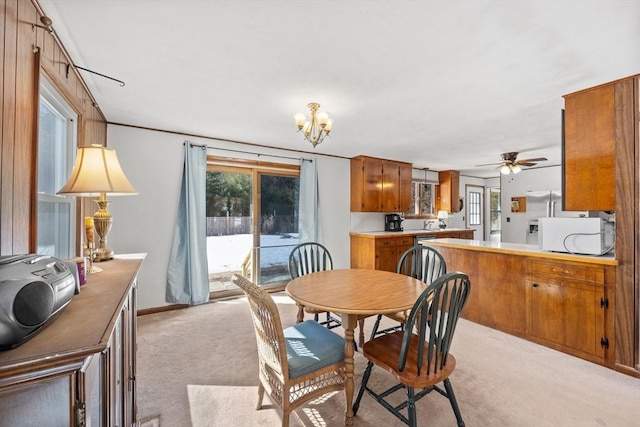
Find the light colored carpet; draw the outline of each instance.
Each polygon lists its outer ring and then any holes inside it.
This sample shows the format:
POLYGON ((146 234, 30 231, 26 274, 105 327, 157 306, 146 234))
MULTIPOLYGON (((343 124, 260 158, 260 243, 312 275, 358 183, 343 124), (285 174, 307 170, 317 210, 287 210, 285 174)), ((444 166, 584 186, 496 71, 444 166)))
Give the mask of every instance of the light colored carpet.
MULTIPOLYGON (((535 426, 582 427, 624 427, 640 425, 640 380, 476 324, 461 319, 451 348, 459 363, 451 379, 467 427, 522 427, 535 426)), ((143 316, 138 319, 138 410, 139 420, 160 414, 160 425, 164 427, 245 426, 280 426, 281 412, 265 397, 263 409, 256 412, 257 386, 257 352, 248 306, 244 297, 186 309, 143 316)), ((344 425, 344 395, 340 391, 296 410, 291 419, 291 427, 330 427, 344 425)), ((456 425, 455 418, 447 399, 433 392, 417 403, 419 425, 435 427, 456 425)), ((354 424, 361 427, 399 426, 403 424, 365 394, 354 424)), ((294 323, 297 306, 287 297, 278 293, 275 298, 285 327, 294 323)), ((393 381, 387 373, 374 368, 371 383, 383 387, 393 381)), ((355 381, 357 391, 366 360, 356 352, 355 381)), ((367 336, 373 321, 367 320, 367 336)))

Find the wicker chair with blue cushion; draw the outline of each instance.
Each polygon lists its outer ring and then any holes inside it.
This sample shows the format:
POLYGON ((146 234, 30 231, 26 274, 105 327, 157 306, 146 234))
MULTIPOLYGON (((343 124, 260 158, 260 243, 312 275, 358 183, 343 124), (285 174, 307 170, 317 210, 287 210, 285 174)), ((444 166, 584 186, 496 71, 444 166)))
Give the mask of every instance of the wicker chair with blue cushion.
POLYGON ((282 411, 282 426, 287 427, 289 423, 289 415, 291 411, 309 401, 330 392, 344 389, 345 366, 344 357, 344 339, 311 319, 283 330, 278 310, 271 296, 263 289, 241 276, 233 275, 232 282, 244 292, 249 302, 258 349, 259 375, 259 384, 257 409, 261 409, 265 390, 271 399, 282 411))
MULTIPOLYGON (((414 427, 418 425, 416 417, 416 402, 434 390, 448 398, 456 418, 458 427, 465 426, 449 378, 455 369, 456 360, 449 351, 459 317, 470 293, 470 283, 467 275, 460 273, 448 273, 432 282, 417 300, 407 318, 405 330, 379 336, 365 344, 361 352, 368 360, 359 391, 353 406, 353 411, 356 415, 365 391, 407 425, 414 427), (377 392, 367 385, 374 365, 379 367, 393 375, 398 383, 385 391, 377 392), (394 406, 387 398, 398 390, 406 391, 406 401, 394 406), (437 385, 441 383, 444 385, 444 390, 437 385), (406 409, 406 415, 402 412, 406 409)), ((429 425, 424 419, 419 425, 429 425)), ((441 416, 432 412, 429 416, 441 416)))

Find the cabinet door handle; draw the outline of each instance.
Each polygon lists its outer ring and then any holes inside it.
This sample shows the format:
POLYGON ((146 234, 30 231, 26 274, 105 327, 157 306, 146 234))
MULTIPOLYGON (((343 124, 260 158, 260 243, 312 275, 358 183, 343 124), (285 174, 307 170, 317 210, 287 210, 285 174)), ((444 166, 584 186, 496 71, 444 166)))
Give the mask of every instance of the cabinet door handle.
POLYGON ((532 287, 533 286, 534 287, 538 287, 539 285, 537 283, 533 283, 532 287))

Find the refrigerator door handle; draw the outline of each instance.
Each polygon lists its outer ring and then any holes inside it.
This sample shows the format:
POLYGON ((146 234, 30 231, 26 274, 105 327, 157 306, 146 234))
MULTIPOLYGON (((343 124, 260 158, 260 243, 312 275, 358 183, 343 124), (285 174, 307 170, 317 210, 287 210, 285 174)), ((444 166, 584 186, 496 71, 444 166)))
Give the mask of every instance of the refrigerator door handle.
POLYGON ((556 215, 556 210, 555 208, 556 202, 554 201, 550 203, 551 205, 551 212, 550 217, 555 217, 556 215))

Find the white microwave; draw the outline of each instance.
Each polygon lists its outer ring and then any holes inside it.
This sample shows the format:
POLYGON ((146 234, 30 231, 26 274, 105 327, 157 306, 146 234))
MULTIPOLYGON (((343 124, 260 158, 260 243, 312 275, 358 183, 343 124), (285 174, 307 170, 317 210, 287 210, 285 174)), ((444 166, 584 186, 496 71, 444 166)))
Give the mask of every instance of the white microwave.
POLYGON ((545 217, 538 220, 538 245, 541 250, 546 251, 593 255, 603 255, 613 249, 615 238, 614 223, 601 218, 581 217, 575 218, 545 217))

